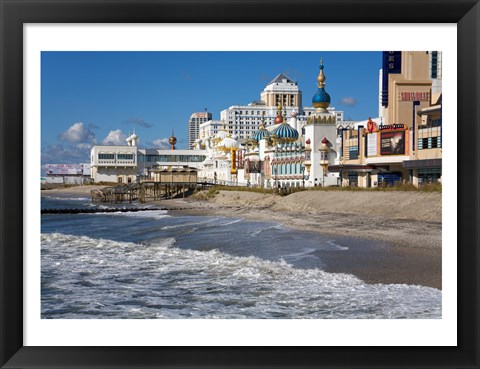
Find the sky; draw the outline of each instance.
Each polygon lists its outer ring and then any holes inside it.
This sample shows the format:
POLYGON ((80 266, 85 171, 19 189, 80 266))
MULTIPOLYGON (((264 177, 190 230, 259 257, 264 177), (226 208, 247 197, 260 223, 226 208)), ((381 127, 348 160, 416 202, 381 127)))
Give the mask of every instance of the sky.
POLYGON ((207 109, 215 120, 220 119, 220 111, 234 105, 244 105, 260 99, 260 93, 269 82, 281 72, 297 82, 303 93, 303 106, 311 106, 311 100, 317 89, 317 78, 321 58, 325 67, 326 84, 325 89, 331 97, 331 106, 343 111, 345 120, 363 120, 378 116, 378 74, 382 63, 381 52, 269 52, 166 52, 41 52, 41 164, 77 163, 89 163, 90 149, 95 144, 126 144, 125 138, 134 131, 140 137, 139 146, 146 148, 169 148, 168 139, 173 132, 178 141, 176 149, 187 149, 187 123, 192 113, 207 109))

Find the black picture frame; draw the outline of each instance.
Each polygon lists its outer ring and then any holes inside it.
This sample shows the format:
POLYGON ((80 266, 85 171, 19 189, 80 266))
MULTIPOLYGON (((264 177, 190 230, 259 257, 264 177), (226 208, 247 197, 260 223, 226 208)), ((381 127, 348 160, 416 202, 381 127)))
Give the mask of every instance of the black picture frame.
POLYGON ((295 1, 275 0, 242 1, 208 0, 141 0, 137 1, 81 0, 0 0, 1 31, 0 174, 0 367, 5 368, 408 368, 479 368, 479 198, 478 194, 480 146, 479 126, 480 6, 477 0, 389 0, 379 1, 357 0, 299 0, 295 1), (455 347, 297 347, 236 347, 23 347, 23 233, 29 231, 23 229, 23 109, 23 24, 28 23, 163 23, 177 23, 453 23, 457 23, 458 47, 458 155, 457 168, 444 168, 448 175, 458 175, 458 343, 455 347))

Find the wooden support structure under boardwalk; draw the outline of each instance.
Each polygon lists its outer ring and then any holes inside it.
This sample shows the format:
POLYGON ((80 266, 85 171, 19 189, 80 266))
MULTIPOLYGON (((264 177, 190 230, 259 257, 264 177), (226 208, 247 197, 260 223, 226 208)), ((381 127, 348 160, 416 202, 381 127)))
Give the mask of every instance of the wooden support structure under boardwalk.
POLYGON ((189 190, 194 190, 197 186, 197 169, 189 167, 178 167, 176 168, 170 167, 166 169, 154 169, 150 170, 150 175, 148 180, 143 180, 140 184, 140 201, 144 203, 147 198, 153 198, 154 200, 171 199, 181 194, 184 199, 185 197, 185 193, 189 190))
POLYGON ((118 184, 117 186, 107 187, 100 189, 91 190, 91 202, 117 203, 138 201, 142 203, 148 201, 158 201, 162 199, 172 199, 180 195, 184 198, 186 193, 200 186, 204 189, 208 184, 206 182, 202 183, 197 183, 197 168, 181 167, 174 168, 170 167, 167 169, 151 169, 148 178, 139 180, 138 183, 118 184))
POLYGON ((127 184, 120 184, 116 186, 111 187, 107 187, 100 189, 91 190, 91 198, 92 202, 121 203, 125 201, 132 202, 138 199, 139 191, 140 186, 136 183, 131 183, 127 184))

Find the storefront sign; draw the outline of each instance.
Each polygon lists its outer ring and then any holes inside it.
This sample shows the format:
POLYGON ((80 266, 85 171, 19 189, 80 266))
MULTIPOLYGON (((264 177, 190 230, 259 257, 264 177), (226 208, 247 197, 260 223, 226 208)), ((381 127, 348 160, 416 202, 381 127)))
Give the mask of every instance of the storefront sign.
POLYGON ((383 69, 387 71, 388 71, 389 74, 396 73, 401 73, 401 52, 399 51, 386 51, 388 52, 383 52, 383 69))
POLYGON ((380 141, 381 139, 381 149, 380 151, 381 155, 405 155, 405 131, 399 131, 397 132, 381 132, 380 141))
POLYGON ((47 172, 47 174, 52 175, 81 175, 83 171, 83 167, 82 164, 47 164, 45 165, 47 172))
POLYGON ((382 125, 378 126, 379 130, 397 130, 402 129, 402 131, 405 127, 404 124, 389 124, 387 125, 382 125))
POLYGON ((389 74, 396 74, 401 73, 401 60, 402 60, 400 51, 384 51, 382 55, 382 88, 381 92, 382 106, 388 107, 388 102, 389 92, 388 88, 389 74))
POLYGON ((400 101, 430 101, 430 93, 428 92, 401 92, 400 95, 400 101))
POLYGON ((378 130, 378 126, 377 125, 374 121, 369 118, 367 124, 367 130, 370 134, 371 133, 375 131, 378 130))
POLYGON ((377 144, 378 134, 376 133, 372 133, 367 135, 367 156, 371 157, 372 156, 377 156, 377 144))

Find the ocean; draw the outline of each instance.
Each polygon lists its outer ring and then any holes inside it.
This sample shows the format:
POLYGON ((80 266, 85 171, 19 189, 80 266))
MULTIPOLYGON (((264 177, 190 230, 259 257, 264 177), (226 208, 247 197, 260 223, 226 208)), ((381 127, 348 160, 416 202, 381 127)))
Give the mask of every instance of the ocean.
MULTIPOLYGON (((320 251, 338 252, 340 259, 351 245, 352 240, 309 232, 296 231, 272 222, 255 222, 236 217, 177 215, 165 210, 153 210, 137 212, 121 212, 121 208, 153 206, 138 204, 92 204, 86 195, 52 195, 42 196, 42 209, 82 209, 119 207, 119 212, 102 212, 82 214, 41 214, 41 315, 43 319, 178 319, 198 318, 217 319, 418 319, 441 318, 442 291, 430 287, 394 284, 368 284, 352 275, 325 272, 320 251)), ((353 242, 373 242, 363 240, 353 242)))

